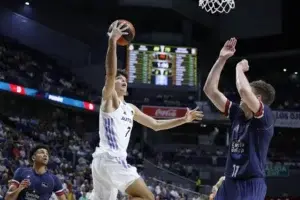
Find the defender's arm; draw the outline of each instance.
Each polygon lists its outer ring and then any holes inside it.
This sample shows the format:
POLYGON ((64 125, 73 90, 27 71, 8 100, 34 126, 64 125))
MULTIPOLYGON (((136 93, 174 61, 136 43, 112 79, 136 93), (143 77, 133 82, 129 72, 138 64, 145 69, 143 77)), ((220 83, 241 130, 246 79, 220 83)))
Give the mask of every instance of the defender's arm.
POLYGON ((218 87, 220 76, 221 73, 226 62, 226 59, 221 57, 219 57, 211 70, 208 76, 205 84, 203 90, 206 95, 219 110, 224 113, 225 111, 225 105, 227 101, 227 99, 224 94, 219 91, 218 87))
POLYGON ((218 58, 210 72, 208 76, 205 84, 203 89, 205 93, 212 102, 221 112, 225 113, 226 111, 226 105, 227 99, 224 95, 224 94, 219 91, 218 87, 221 73, 225 64, 227 60, 228 59, 233 56, 236 50, 235 48, 236 46, 237 40, 234 38, 229 39, 231 40, 227 40, 220 52, 219 58, 218 58))
POLYGON ((251 88, 250 84, 244 72, 248 71, 249 69, 248 61, 246 60, 242 60, 241 62, 237 64, 236 71, 236 86, 241 98, 243 102, 245 102, 250 109, 253 113, 256 113, 261 109, 262 105, 262 104, 253 92, 251 88))

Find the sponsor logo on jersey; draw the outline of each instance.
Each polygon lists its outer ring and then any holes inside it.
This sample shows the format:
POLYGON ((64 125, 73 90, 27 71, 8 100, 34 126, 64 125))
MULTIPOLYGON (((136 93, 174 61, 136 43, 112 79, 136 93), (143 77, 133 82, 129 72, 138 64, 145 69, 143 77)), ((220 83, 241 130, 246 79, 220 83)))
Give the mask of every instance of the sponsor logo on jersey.
POLYGON ((39 200, 40 198, 40 196, 39 195, 34 192, 36 191, 26 191, 24 199, 27 200, 39 200))
POLYGON ((47 189, 48 185, 48 184, 44 182, 42 182, 42 187, 46 187, 47 189))
POLYGON ((121 120, 127 122, 132 123, 132 119, 128 117, 124 116, 122 116, 121 120))

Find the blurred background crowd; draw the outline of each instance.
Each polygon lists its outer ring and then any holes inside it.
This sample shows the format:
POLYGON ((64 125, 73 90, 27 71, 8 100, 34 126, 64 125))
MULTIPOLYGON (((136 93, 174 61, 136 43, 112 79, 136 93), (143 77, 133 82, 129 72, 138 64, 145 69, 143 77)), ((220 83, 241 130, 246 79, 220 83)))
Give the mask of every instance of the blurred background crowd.
MULTIPOLYGON (((118 18, 125 18, 133 22, 137 30, 136 43, 167 44, 174 46, 191 46, 199 49, 195 65, 197 70, 197 83, 194 88, 147 85, 129 85, 129 95, 125 100, 138 106, 146 113, 158 118, 178 117, 183 108, 199 106, 206 116, 201 123, 188 124, 168 131, 154 132, 137 124, 134 125, 128 153, 128 162, 136 167, 158 200, 198 200, 207 199, 212 187, 223 173, 226 160, 228 140, 229 124, 227 119, 217 112, 202 92, 202 86, 223 42, 228 35, 235 35, 239 38, 236 58, 232 59, 225 68, 220 85, 225 94, 232 100, 239 101, 236 91, 234 69, 239 58, 248 58, 251 68, 248 76, 250 80, 262 79, 272 84, 276 89, 276 99, 273 105, 275 124, 275 134, 269 151, 267 169, 268 199, 292 200, 300 199, 300 194, 297 186, 300 175, 300 133, 300 79, 298 73, 298 66, 300 40, 293 35, 299 31, 290 27, 287 4, 277 5, 274 1, 266 3, 270 17, 257 6, 255 7, 247 0, 238 4, 236 12, 223 18, 209 15, 203 11, 195 9, 191 6, 198 3, 192 0, 182 4, 180 0, 171 8, 153 1, 137 6, 135 1, 80 1, 72 2, 65 0, 56 4, 49 2, 13 0, 0 5, 0 178, 0 200, 3 199, 8 187, 8 183, 17 167, 29 166, 28 155, 30 148, 38 143, 48 144, 51 151, 51 160, 48 169, 58 176, 62 183, 68 200, 88 200, 93 189, 90 166, 93 152, 99 141, 98 130, 98 111, 105 74, 104 61, 107 44, 106 31, 109 23, 118 18), (261 13, 261 25, 253 22, 252 13, 261 13), (244 30, 238 18, 249 20, 250 28, 244 30), (276 18, 274 11, 279 6, 282 10, 280 19, 276 18), (214 25, 220 18, 229 28, 214 25), (232 29, 233 25, 225 20, 234 20, 241 27, 232 29), (99 17, 99 13, 105 13, 109 9, 113 11, 105 16, 99 17), (259 31, 251 27, 269 25, 259 31), (246 8, 252 11, 247 15, 240 14, 246 8), (279 32, 276 28, 278 22, 283 23, 279 32), (143 106, 152 106, 150 111, 143 110, 143 106), (293 42, 286 41, 288 36, 293 42), (163 23, 156 23, 164 18, 163 23)), ((129 69, 128 52, 123 47, 118 50, 118 67, 129 69)), ((125 194, 120 194, 119 199, 126 200, 125 194)), ((55 194, 50 199, 56 199, 55 194)))

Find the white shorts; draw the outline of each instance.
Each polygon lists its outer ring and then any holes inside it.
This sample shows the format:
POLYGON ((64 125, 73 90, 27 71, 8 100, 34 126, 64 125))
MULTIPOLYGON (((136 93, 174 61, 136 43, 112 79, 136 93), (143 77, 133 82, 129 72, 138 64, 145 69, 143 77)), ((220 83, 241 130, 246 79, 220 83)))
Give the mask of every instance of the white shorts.
POLYGON ((117 198, 118 190, 124 193, 128 186, 129 186, 136 180, 141 177, 137 172, 136 168, 128 164, 127 163, 126 159, 122 159, 117 157, 112 157, 107 153, 103 153, 93 158, 91 169, 92 167, 93 186, 93 190, 91 198, 93 200, 116 200, 117 198))

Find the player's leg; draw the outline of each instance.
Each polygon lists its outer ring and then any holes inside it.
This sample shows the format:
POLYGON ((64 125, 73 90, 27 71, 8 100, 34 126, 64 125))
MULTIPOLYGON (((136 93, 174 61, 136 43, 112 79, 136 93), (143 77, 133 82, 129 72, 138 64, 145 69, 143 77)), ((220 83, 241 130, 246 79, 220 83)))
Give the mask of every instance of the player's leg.
POLYGON ((251 199, 260 200, 264 200, 266 195, 267 188, 265 182, 265 180, 261 178, 256 178, 245 181, 243 181, 240 185, 241 196, 243 200, 253 200, 251 199))
POLYGON ((138 179, 133 182, 133 183, 129 185, 125 191, 127 194, 131 196, 130 200, 153 200, 155 199, 153 193, 150 191, 142 178, 138 178, 138 179))
POLYGON ((118 189, 113 187, 109 181, 109 178, 101 166, 105 166, 105 165, 102 161, 101 163, 101 158, 95 158, 94 160, 93 158, 92 167, 91 165, 92 170, 93 186, 93 190, 90 199, 93 200, 116 200, 117 198, 118 193, 118 189))
POLYGON ((214 199, 215 200, 238 200, 239 198, 239 194, 236 181, 228 179, 225 179, 224 181, 218 190, 216 195, 214 199))
POLYGON ((94 188, 91 195, 90 199, 93 200, 116 200, 117 198, 118 193, 118 189, 114 188, 111 187, 106 185, 101 182, 98 182, 93 180, 93 184, 97 183, 96 184, 95 186, 94 184, 94 188))
POLYGON ((105 161, 107 169, 107 173, 112 184, 112 186, 116 187, 120 191, 123 193, 127 193, 130 197, 131 200, 154 200, 154 196, 148 188, 142 178, 141 179, 139 175, 137 172, 136 168, 128 164, 127 163, 126 159, 122 159, 116 158, 112 159, 110 158, 105 161))

